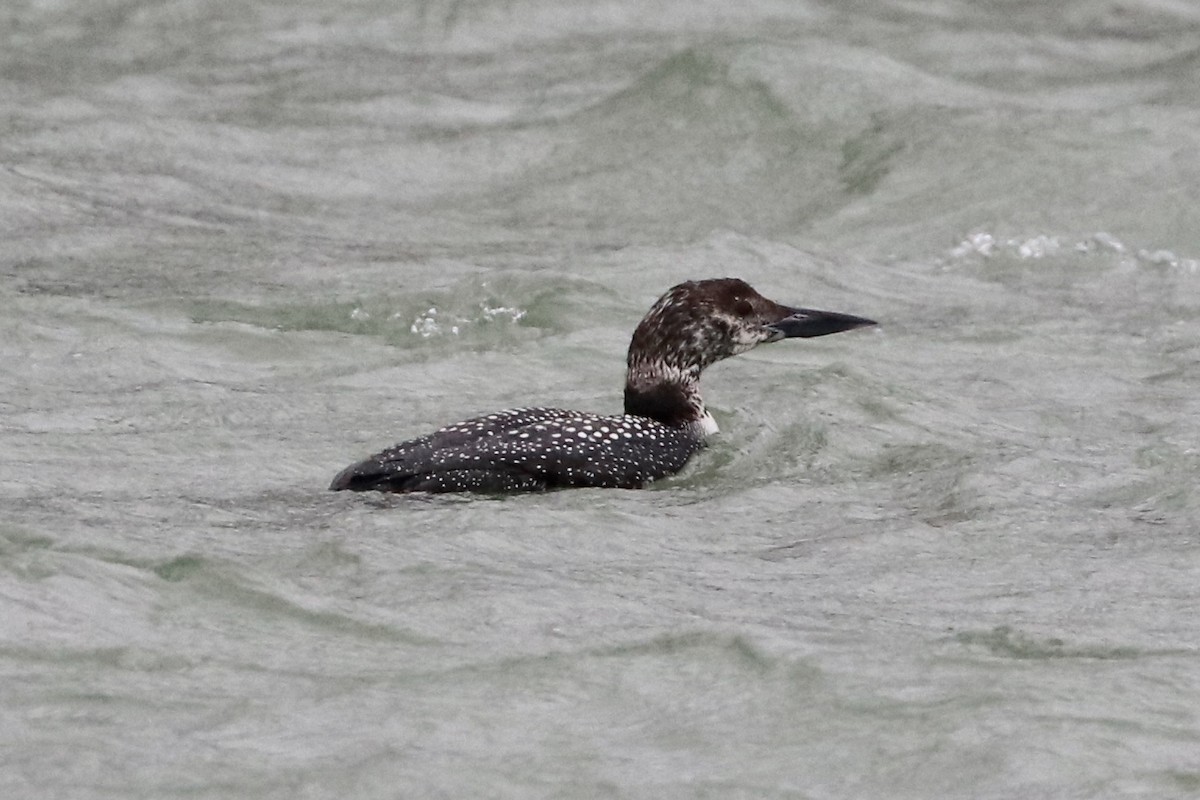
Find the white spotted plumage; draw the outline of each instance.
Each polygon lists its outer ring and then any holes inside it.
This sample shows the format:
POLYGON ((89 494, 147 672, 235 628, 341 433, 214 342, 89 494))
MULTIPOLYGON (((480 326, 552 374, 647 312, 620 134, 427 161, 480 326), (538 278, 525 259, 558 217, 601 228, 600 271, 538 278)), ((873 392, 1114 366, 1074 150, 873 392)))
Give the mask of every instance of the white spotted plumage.
POLYGON ((488 414, 443 427, 431 434, 401 443, 346 468, 333 481, 331 489, 446 492, 495 492, 539 490, 580 486, 637 488, 678 472, 718 428, 697 391, 701 371, 718 360, 747 351, 758 344, 792 336, 816 336, 873 323, 867 319, 782 306, 762 297, 744 282, 729 278, 679 284, 657 300, 635 331, 628 351, 624 414, 607 416, 554 408, 524 407, 488 414), (817 332, 797 332, 806 319, 801 314, 815 315, 817 332))

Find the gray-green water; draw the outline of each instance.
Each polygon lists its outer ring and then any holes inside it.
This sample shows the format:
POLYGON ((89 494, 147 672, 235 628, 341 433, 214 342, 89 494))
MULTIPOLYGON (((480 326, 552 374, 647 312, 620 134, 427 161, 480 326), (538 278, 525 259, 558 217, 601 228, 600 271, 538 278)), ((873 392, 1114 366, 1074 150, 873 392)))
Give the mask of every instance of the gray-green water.
POLYGON ((66 0, 9 4, 0 17, 0 759, 0 794, 9 798, 440 797, 1167 798, 1200 796, 1200 324, 1200 8, 1188 3, 589 3, 178 2, 66 0), (324 491, 334 472, 369 451, 475 413, 530 403, 617 411, 628 335, 653 298, 679 279, 740 275, 771 298, 876 317, 880 330, 770 346, 713 368, 703 388, 724 432, 685 474, 647 491, 579 491, 509 498, 348 496, 324 491))

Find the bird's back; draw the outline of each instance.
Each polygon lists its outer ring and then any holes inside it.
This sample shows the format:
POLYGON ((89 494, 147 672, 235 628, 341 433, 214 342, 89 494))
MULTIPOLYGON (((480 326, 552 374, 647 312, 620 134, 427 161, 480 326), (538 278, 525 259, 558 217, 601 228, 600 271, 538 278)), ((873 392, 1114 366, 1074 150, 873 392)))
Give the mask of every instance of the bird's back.
POLYGON ((532 491, 568 487, 637 488, 678 471, 703 444, 703 438, 690 429, 671 427, 647 418, 629 415, 604 416, 554 408, 518 408, 473 418, 441 429, 429 435, 398 444, 345 469, 334 479, 330 489, 444 492, 493 492, 532 491))

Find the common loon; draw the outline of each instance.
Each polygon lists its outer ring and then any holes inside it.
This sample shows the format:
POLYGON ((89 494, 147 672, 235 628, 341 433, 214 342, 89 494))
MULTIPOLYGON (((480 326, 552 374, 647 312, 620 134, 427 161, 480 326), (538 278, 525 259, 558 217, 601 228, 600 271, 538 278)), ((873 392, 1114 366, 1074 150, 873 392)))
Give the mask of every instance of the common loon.
POLYGON ((757 345, 794 337, 816 337, 876 324, 873 320, 845 314, 784 306, 766 299, 741 279, 726 278, 684 282, 672 288, 657 300, 634 331, 628 353, 623 415, 606 416, 554 408, 518 408, 476 417, 399 444, 344 469, 332 480, 331 490, 411 492, 517 492, 572 487, 638 488, 679 471, 717 428, 697 389, 702 370, 719 360, 748 351, 757 345))

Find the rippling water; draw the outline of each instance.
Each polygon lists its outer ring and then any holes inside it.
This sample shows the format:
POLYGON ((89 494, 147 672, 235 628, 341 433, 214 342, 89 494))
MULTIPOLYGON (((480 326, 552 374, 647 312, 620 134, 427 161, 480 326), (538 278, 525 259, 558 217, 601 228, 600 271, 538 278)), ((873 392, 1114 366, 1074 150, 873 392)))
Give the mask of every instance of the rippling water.
POLYGON ((0 232, 0 603, 0 789, 5 797, 1194 797, 1200 794, 1200 452, 1200 190, 1200 11, 1186 3, 578 3, 61 1, 12 3, 0 16, 0 232), (643 492, 586 490, 509 498, 349 496, 324 491, 334 472, 369 451, 474 413, 533 402, 616 412, 629 333, 654 298, 679 279, 740 275, 773 299, 873 316, 881 329, 768 347, 711 369, 703 388, 724 433, 683 475, 643 492))

